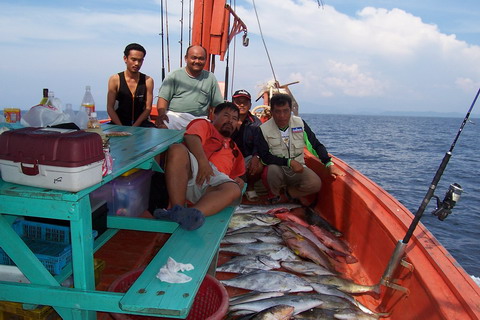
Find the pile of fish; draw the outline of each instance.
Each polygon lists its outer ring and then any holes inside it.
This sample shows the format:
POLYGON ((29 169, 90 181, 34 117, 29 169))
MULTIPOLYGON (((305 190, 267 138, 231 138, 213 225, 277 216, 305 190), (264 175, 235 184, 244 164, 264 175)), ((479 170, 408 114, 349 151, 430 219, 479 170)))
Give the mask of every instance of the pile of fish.
POLYGON ((379 295, 379 287, 359 284, 344 277, 345 264, 357 263, 348 244, 341 239, 342 234, 331 226, 312 210, 307 208, 291 208, 281 207, 267 211, 261 207, 241 205, 236 211, 230 223, 227 233, 222 241, 221 253, 234 255, 230 260, 217 267, 216 271, 237 274, 232 278, 220 281, 226 286, 248 290, 250 292, 230 298, 230 302, 228 319, 254 320, 311 319, 378 319, 380 315, 371 311, 355 299, 355 295, 364 294, 379 295))

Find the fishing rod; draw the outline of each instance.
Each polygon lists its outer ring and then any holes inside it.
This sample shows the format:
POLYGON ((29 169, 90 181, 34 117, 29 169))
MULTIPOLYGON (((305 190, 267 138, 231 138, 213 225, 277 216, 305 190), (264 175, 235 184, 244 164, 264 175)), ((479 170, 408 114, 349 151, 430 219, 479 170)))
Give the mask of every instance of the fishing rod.
POLYGON ((170 72, 170 53, 169 36, 169 32, 168 13, 168 0, 165 0, 165 20, 166 34, 166 38, 167 56, 167 71, 170 72))
POLYGON ((181 16, 179 21, 180 23, 180 30, 181 28, 179 44, 180 44, 180 60, 179 58, 180 63, 180 67, 182 67, 183 47, 183 35, 184 29, 183 31, 184 13, 184 2, 185 1, 181 0, 181 16))
POLYGON ((161 13, 160 11, 161 19, 161 33, 160 33, 162 41, 161 47, 162 55, 162 83, 165 78, 165 61, 164 42, 164 29, 163 24, 164 26, 163 19, 163 1, 165 0, 161 0, 161 13))
POLYGON ((480 87, 462 123, 450 148, 446 153, 421 204, 418 209, 412 222, 403 240, 399 240, 391 257, 387 267, 380 281, 380 283, 388 287, 392 287, 398 289, 402 288, 392 282, 392 278, 404 255, 406 247, 412 236, 428 204, 432 197, 437 198, 437 207, 432 213, 442 221, 448 216, 455 205, 458 201, 463 190, 459 185, 455 183, 450 185, 449 189, 446 193, 444 200, 441 202, 438 197, 434 195, 434 192, 452 155, 453 150, 462 131, 470 116, 472 110, 480 93, 480 87))

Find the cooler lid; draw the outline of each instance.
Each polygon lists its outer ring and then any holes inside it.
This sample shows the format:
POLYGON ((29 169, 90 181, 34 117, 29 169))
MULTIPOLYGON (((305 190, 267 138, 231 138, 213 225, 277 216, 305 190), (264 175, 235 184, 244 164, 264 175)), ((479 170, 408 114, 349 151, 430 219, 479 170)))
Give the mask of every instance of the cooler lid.
POLYGON ((23 163, 47 165, 65 167, 79 167, 103 160, 104 158, 102 140, 100 136, 96 133, 79 130, 52 128, 42 128, 29 127, 7 131, 0 135, 0 159, 23 163))

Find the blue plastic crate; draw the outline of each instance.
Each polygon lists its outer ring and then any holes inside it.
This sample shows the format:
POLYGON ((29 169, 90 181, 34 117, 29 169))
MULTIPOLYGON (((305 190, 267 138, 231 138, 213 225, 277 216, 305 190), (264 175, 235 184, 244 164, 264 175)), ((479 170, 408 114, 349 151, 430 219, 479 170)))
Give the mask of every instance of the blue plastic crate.
POLYGON ((27 238, 33 240, 37 240, 48 241, 57 243, 70 244, 70 228, 66 226, 62 226, 56 225, 37 222, 25 220, 18 220, 13 223, 13 228, 17 234, 18 234, 23 238, 27 238))
MULTIPOLYGON (((17 220, 13 225, 13 229, 19 234, 28 246, 50 273, 55 274, 60 274, 64 266, 71 261, 70 229, 69 227, 55 225, 29 221, 23 220, 17 220)), ((7 255, 0 247, 0 264, 14 265, 13 261, 7 255)), ((97 231, 93 230, 93 239, 97 235, 97 231)))

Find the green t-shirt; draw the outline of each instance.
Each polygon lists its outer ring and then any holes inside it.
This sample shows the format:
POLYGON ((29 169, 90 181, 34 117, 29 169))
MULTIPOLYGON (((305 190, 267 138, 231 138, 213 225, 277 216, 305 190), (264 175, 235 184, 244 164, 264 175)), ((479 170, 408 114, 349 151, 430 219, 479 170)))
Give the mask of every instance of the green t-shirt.
POLYGON ((205 70, 196 78, 191 77, 184 68, 173 71, 167 76, 160 87, 158 96, 169 101, 169 111, 189 113, 195 116, 208 116, 208 106, 216 106, 224 101, 223 97, 214 74, 205 70))

